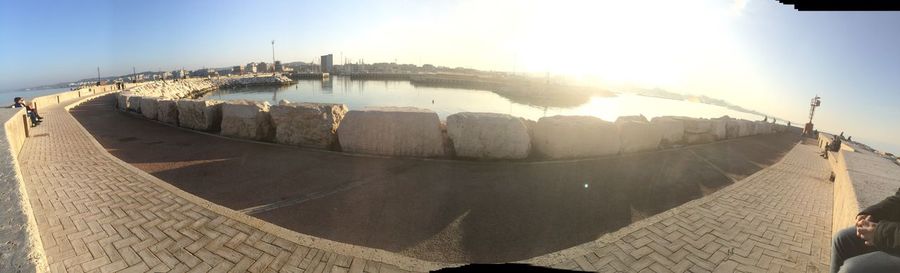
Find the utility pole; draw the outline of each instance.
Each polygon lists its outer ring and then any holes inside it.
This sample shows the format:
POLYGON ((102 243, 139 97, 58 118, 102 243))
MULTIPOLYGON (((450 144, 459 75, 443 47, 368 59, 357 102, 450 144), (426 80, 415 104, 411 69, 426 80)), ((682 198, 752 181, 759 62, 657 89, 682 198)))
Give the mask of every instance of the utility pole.
POLYGON ((273 69, 273 77, 275 74, 275 68, 274 66, 276 61, 275 60, 275 50, 274 48, 275 40, 273 40, 271 41, 272 47, 272 53, 273 63, 272 61, 273 69))
POLYGON ((99 86, 101 82, 100 72, 100 68, 98 65, 97 70, 97 79, 98 77, 97 85, 99 86))
POLYGON ((136 70, 134 66, 133 65, 133 69, 132 82, 135 83, 136 83, 136 70))

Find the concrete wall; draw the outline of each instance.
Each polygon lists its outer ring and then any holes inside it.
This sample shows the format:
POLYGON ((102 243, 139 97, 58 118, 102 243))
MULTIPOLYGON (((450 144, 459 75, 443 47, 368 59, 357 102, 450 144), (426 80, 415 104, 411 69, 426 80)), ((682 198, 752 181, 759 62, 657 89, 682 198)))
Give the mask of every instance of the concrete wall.
POLYGON ((24 108, 1 108, 0 113, 0 120, 4 121, 4 137, 0 137, 0 220, 0 272, 44 272, 49 271, 37 227, 19 168, 17 158, 26 138, 26 126, 30 126, 22 118, 25 113, 24 108))
MULTIPOLYGON (((849 146, 836 152, 830 152, 828 161, 831 166, 834 177, 834 200, 832 230, 833 234, 843 229, 854 225, 856 216, 860 211, 879 202, 887 197, 895 194, 900 186, 900 167, 886 158, 871 151, 863 149, 852 143, 842 143, 842 146, 849 146)), ((830 135, 820 135, 820 148, 824 147, 825 140, 831 141, 830 135)))

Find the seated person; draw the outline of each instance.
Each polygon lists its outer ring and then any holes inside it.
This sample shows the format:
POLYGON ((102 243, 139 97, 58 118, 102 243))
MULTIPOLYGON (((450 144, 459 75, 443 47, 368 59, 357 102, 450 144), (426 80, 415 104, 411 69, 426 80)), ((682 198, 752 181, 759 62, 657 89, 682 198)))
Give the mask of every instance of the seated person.
POLYGON ((841 230, 833 239, 832 262, 831 272, 900 272, 900 189, 896 194, 887 198, 879 203, 869 207, 858 214, 856 226, 841 230))
POLYGON ((828 157, 828 153, 829 151, 834 152, 838 152, 841 148, 841 139, 836 136, 831 140, 833 141, 826 145, 825 149, 822 153, 821 156, 822 156, 827 159, 828 157))
POLYGON ((16 108, 26 107, 26 111, 32 122, 32 124, 36 125, 40 123, 41 122, 43 118, 38 114, 37 110, 31 107, 20 97, 13 98, 15 103, 14 106, 16 108))

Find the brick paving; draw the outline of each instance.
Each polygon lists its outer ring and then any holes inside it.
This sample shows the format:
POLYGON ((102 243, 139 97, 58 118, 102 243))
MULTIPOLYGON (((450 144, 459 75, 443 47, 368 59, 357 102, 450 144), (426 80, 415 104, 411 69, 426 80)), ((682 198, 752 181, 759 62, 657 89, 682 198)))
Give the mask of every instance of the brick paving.
MULTIPOLYGON (((390 262, 375 261, 298 243, 212 210, 168 189, 111 159, 61 106, 52 106, 42 109, 47 121, 33 131, 20 156, 20 162, 49 264, 52 272, 377 272, 404 272, 390 262)), ((593 242, 528 260, 532 263, 570 269, 607 272, 822 272, 827 270, 830 254, 832 186, 827 180, 829 169, 827 162, 816 157, 814 146, 797 145, 778 163, 709 196, 699 199, 604 236, 593 242)), ((421 260, 422 268, 432 268, 436 265, 421 260)), ((400 263, 418 263, 411 259, 400 263)))
POLYGON ((832 213, 832 184, 826 181, 831 171, 826 161, 817 156, 816 146, 802 145, 796 146, 779 162, 723 190, 652 217, 616 232, 605 235, 596 241, 567 250, 531 259, 531 263, 546 264, 560 268, 607 272, 827 272, 830 264, 830 244, 832 213))
POLYGON ((395 265, 337 253, 330 250, 301 245, 215 212, 184 198, 117 163, 91 141, 91 137, 80 126, 75 119, 60 106, 47 106, 41 109, 47 121, 32 130, 32 137, 27 140, 19 159, 51 272, 405 272, 395 265))

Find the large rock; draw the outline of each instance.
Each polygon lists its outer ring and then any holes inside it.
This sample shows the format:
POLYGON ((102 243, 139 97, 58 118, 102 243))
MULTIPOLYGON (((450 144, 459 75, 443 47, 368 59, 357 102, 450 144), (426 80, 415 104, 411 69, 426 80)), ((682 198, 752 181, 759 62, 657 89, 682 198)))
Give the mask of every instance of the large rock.
POLYGON ((152 97, 142 97, 141 102, 141 112, 146 118, 151 119, 157 119, 158 113, 158 98, 152 97))
POLYGON ((651 124, 658 129, 661 135, 661 145, 664 146, 671 146, 671 145, 683 142, 684 134, 684 124, 682 120, 672 117, 665 116, 663 117, 656 117, 651 120, 651 124))
POLYGON ((178 110, 176 105, 176 101, 171 99, 159 99, 157 102, 157 119, 162 122, 175 125, 178 125, 178 110))
POLYGON ((348 110, 347 106, 343 104, 305 103, 290 103, 285 100, 276 105, 271 107, 270 112, 275 129, 275 142, 285 144, 319 148, 326 149, 334 147, 337 143, 337 130, 348 110))
POLYGON ((182 127, 211 132, 218 131, 220 128, 222 117, 222 102, 218 101, 208 100, 182 99, 176 101, 176 105, 178 109, 178 125, 182 127))
POLYGON ((655 150, 658 148, 662 137, 660 130, 655 127, 642 116, 639 118, 624 118, 620 117, 615 123, 618 128, 619 132, 622 153, 628 153, 655 150))
POLYGON ((758 121, 754 123, 755 128, 754 133, 754 135, 767 134, 771 132, 770 124, 766 122, 760 121, 758 121))
POLYGON ((741 137, 750 136, 754 134, 755 132, 755 126, 753 122, 752 121, 744 120, 740 120, 740 125, 741 123, 740 130, 740 135, 741 137))
POLYGON ((712 124, 711 120, 696 118, 683 117, 681 118, 684 123, 684 128, 685 134, 704 134, 711 133, 712 129, 712 124))
POLYGON ((552 159, 563 158, 571 158, 617 154, 620 149, 620 140, 617 127, 612 123, 590 116, 554 116, 552 117, 543 117, 535 124, 533 142, 533 147, 538 154, 552 159))
POLYGON ((727 125, 730 119, 729 117, 726 116, 718 118, 712 119, 710 121, 712 125, 711 132, 715 137, 716 140, 722 140, 727 139, 727 125))
POLYGON ((124 111, 127 111, 128 99, 129 95, 124 94, 120 92, 116 94, 117 102, 117 109, 124 111))
POLYGON ((254 140, 270 140, 274 134, 274 129, 269 112, 270 106, 268 102, 260 102, 254 101, 240 100, 238 101, 231 101, 223 103, 221 107, 222 114, 221 121, 221 135, 254 140))
POLYGON ((140 96, 136 96, 132 95, 134 96, 128 96, 127 99, 127 109, 130 111, 136 112, 140 113, 141 109, 141 105, 142 97, 140 96))
POLYGON ((451 115, 447 117, 447 130, 457 156, 471 158, 502 159, 521 159, 528 157, 531 147, 531 140, 527 126, 522 119, 505 114, 464 112, 451 115))
POLYGON ((686 133, 685 136, 685 142, 690 145, 702 144, 714 142, 716 140, 716 136, 715 135, 710 133, 700 134, 690 134, 686 133))
POLYGON ((433 157, 444 155, 439 116, 431 110, 409 107, 374 107, 361 110, 350 110, 341 122, 337 131, 340 144, 343 151, 383 155, 398 156, 433 157))
POLYGON ((726 123, 726 137, 729 139, 741 137, 741 126, 743 126, 743 123, 738 119, 728 119, 726 123))

